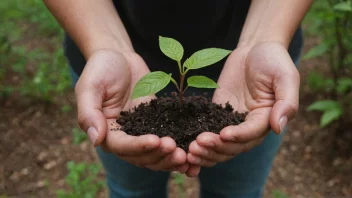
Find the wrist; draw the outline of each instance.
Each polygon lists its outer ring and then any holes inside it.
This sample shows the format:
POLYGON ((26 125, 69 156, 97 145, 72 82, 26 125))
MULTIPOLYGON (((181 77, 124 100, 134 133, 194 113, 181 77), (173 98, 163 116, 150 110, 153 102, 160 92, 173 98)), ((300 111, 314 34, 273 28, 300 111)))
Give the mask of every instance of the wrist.
POLYGON ((92 42, 87 42, 85 46, 81 46, 83 47, 83 52, 84 56, 88 59, 90 57, 95 53, 102 50, 106 50, 113 51, 117 53, 121 53, 123 55, 126 53, 134 53, 134 50, 131 43, 128 41, 121 40, 108 37, 103 37, 105 38, 98 39, 92 42))
POLYGON ((261 45, 259 44, 266 43, 275 43, 279 44, 285 48, 286 49, 288 49, 290 42, 289 36, 277 36, 265 34, 258 36, 257 35, 251 36, 241 36, 237 46, 239 48, 248 47, 246 48, 251 48, 254 46, 261 45))

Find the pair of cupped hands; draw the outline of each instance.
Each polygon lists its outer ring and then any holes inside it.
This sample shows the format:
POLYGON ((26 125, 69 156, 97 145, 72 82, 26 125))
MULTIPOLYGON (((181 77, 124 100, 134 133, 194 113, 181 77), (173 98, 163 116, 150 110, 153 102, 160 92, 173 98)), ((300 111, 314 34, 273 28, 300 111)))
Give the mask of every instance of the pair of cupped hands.
POLYGON ((249 111, 246 121, 239 125, 226 127, 218 134, 207 132, 202 133, 190 144, 188 153, 177 147, 175 141, 169 137, 160 138, 154 135, 131 136, 122 131, 113 131, 109 129, 118 127, 116 121, 121 111, 128 110, 141 103, 149 101, 156 96, 145 97, 138 99, 130 100, 131 93, 136 83, 141 77, 150 72, 146 64, 140 56, 134 52, 121 52, 110 49, 104 49, 94 52, 89 58, 83 72, 78 81, 75 88, 78 108, 78 121, 82 129, 87 132, 89 138, 95 146, 100 146, 104 151, 112 153, 121 159, 137 166, 159 171, 178 171, 192 177, 198 176, 201 167, 211 167, 220 162, 226 161, 260 144, 271 129, 277 134, 281 133, 289 120, 293 118, 298 108, 299 74, 285 47, 278 43, 272 42, 265 42, 251 47, 239 47, 232 52, 227 59, 217 83, 220 88, 216 89, 212 99, 214 103, 224 104, 228 101, 236 111, 242 112, 249 111))

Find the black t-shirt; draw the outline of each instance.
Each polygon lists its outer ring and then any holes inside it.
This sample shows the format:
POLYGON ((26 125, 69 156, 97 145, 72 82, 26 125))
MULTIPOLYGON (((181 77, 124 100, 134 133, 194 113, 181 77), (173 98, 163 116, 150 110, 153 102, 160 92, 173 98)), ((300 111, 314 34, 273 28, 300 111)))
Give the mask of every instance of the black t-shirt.
MULTIPOLYGON (((172 37, 181 42, 185 49, 184 60, 197 50, 210 47, 217 47, 231 50, 235 49, 251 2, 247 0, 156 0, 152 1, 140 0, 114 0, 114 4, 124 24, 129 35, 135 50, 145 61, 151 70, 160 70, 177 74, 178 69, 173 60, 168 59, 159 49, 158 40, 158 36, 172 37)), ((80 76, 85 64, 85 60, 79 50, 69 36, 66 33, 65 42, 65 53, 73 70, 80 76)), ((221 71, 225 59, 217 64, 198 71, 191 71, 195 74, 201 74, 212 78, 216 81, 221 71)), ((300 28, 296 33, 291 43, 289 50, 292 59, 297 59, 302 45, 302 37, 300 28)))

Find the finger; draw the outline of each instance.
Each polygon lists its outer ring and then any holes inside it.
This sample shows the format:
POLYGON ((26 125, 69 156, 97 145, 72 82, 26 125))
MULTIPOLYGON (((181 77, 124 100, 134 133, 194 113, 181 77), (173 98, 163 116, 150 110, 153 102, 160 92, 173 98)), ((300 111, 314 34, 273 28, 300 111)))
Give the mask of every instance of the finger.
POLYGON ((103 145, 104 145, 103 149, 105 151, 113 153, 119 156, 139 156, 143 154, 147 153, 160 147, 161 143, 161 141, 159 137, 158 136, 149 134, 150 135, 135 136, 131 136, 120 130, 116 130, 118 131, 110 131, 106 134, 106 138, 103 145))
POLYGON ((232 156, 221 154, 223 153, 218 153, 212 149, 208 149, 199 145, 196 141, 194 141, 190 144, 189 149, 189 153, 187 157, 187 159, 190 163, 199 165, 206 166, 205 164, 210 164, 206 161, 219 162, 223 162, 231 158, 232 156), (189 156, 192 155, 192 156, 190 159, 189 156))
POLYGON ((218 134, 216 134, 209 132, 203 132, 197 137, 196 141, 198 145, 207 149, 211 149, 215 151, 215 152, 222 153, 222 154, 234 157, 235 156, 242 152, 243 152, 243 144, 241 143, 236 143, 222 140, 218 134))
POLYGON ((187 156, 187 160, 190 164, 194 165, 198 165, 202 167, 210 167, 215 166, 218 161, 214 161, 206 159, 200 156, 194 155, 192 153, 188 153, 187 156))
POLYGON ((272 108, 268 107, 266 108, 262 108, 256 109, 250 112, 244 122, 238 125, 235 125, 226 127, 220 131, 220 138, 225 141, 230 141, 240 143, 244 143, 257 139, 261 138, 269 129, 269 117, 271 109, 272 108))
POLYGON ((176 148, 175 151, 167 155, 161 160, 155 164, 147 165, 145 167, 150 169, 158 171, 159 170, 171 170, 175 167, 179 166, 185 163, 186 163, 186 155, 185 151, 179 148, 176 148))
POLYGON ((262 138, 254 140, 255 141, 251 141, 247 143, 243 144, 243 147, 242 152, 247 152, 254 148, 255 147, 259 145, 263 142, 264 138, 263 136, 262 138))
POLYGON ((201 167, 198 165, 190 164, 188 170, 186 171, 186 175, 189 177, 193 178, 197 176, 198 176, 198 175, 200 172, 201 167))
POLYGON ((175 167, 173 170, 180 172, 182 174, 186 172, 187 171, 189 167, 189 163, 185 163, 185 164, 175 167))
POLYGON ((81 128, 86 132, 90 140, 94 146, 100 145, 104 139, 106 134, 107 128, 107 123, 105 118, 102 112, 102 102, 103 98, 99 90, 91 84, 80 81, 79 80, 75 88, 75 93, 77 102, 78 112, 78 122, 81 128))
POLYGON ((274 85, 275 99, 276 101, 273 107, 272 111, 270 115, 270 124, 273 131, 279 134, 283 131, 287 123, 294 118, 298 110, 299 102, 299 93, 300 79, 299 74, 297 70, 293 65, 292 61, 288 61, 287 63, 292 69, 288 72, 285 73, 281 72, 279 77, 276 78, 274 82, 275 86, 274 85))
POLYGON ((162 138, 161 139, 161 143, 159 148, 143 154, 141 155, 135 156, 118 156, 122 159, 126 161, 130 162, 134 164, 142 165, 143 166, 157 163, 158 162, 163 159, 166 155, 171 153, 172 152, 176 149, 176 143, 169 137, 164 137, 162 138))

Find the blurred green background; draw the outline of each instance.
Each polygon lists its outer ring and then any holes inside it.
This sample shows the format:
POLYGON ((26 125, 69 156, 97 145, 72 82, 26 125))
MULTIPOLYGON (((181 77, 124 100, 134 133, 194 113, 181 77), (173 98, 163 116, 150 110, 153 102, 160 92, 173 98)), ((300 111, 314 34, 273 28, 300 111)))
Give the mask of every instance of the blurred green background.
MULTIPOLYGON (((62 49, 63 31, 40 0, 2 0, 0 4, 0 120, 0 130, 4 135, 0 143, 0 197, 104 197, 106 193, 103 171, 92 149, 88 149, 86 136, 75 123, 75 105, 72 85, 66 60, 62 49), (21 158, 22 153, 15 149, 30 139, 34 145, 39 141, 33 134, 40 134, 43 146, 35 150, 30 144, 21 149, 27 152, 28 156, 35 156, 29 159, 21 158), (66 154, 59 160, 52 155, 52 148, 66 154), (80 155, 87 155, 87 158, 69 154, 73 150, 80 155), (43 164, 36 161, 46 152, 43 164), (26 120, 39 128, 30 128, 26 120), (22 133, 29 135, 25 142, 22 133), (61 126, 60 132, 56 133, 56 129, 61 126), (11 165, 23 163, 23 166, 11 165), (58 123, 52 126, 48 123, 58 123), (49 163, 54 164, 50 169, 49 163)), ((320 0, 315 2, 303 22, 306 41, 300 70, 302 79, 301 100, 301 109, 291 131, 303 138, 297 143, 289 137, 284 142, 274 166, 265 195, 267 197, 327 197, 331 196, 352 197, 352 183, 345 178, 351 177, 351 144, 352 74, 352 0, 320 0), (330 163, 317 174, 322 175, 323 184, 318 182, 316 189, 299 186, 315 174, 304 173, 299 181, 295 180, 295 170, 309 167, 309 160, 314 160, 318 163, 330 163), (293 167, 292 172, 287 165, 287 171, 293 175, 283 182, 281 160, 292 159, 293 163, 299 163, 301 157, 308 149, 311 156, 303 166, 293 167), (284 156, 285 147, 293 156, 284 156), (298 185, 297 190, 293 189, 290 185, 298 185), (325 176, 321 173, 328 170, 325 176)), ((197 191, 195 186, 196 180, 189 180, 176 174, 170 182, 170 197, 193 197, 197 191)))

